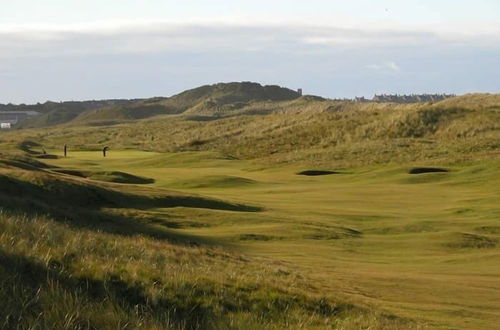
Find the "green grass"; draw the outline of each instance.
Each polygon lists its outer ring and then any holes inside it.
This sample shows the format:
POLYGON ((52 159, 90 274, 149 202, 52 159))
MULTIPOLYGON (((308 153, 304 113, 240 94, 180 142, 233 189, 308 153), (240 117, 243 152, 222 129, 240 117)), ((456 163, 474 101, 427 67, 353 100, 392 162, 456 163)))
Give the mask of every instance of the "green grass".
POLYGON ((498 271, 499 237, 498 231, 500 183, 496 170, 500 164, 499 160, 451 166, 449 173, 427 173, 415 175, 407 173, 413 166, 377 166, 350 168, 345 174, 310 177, 297 175, 298 167, 292 166, 263 168, 247 161, 229 160, 208 153, 162 154, 117 151, 108 159, 99 161, 96 152, 80 152, 73 158, 47 161, 52 165, 82 167, 98 170, 117 170, 156 179, 152 186, 161 189, 174 189, 234 202, 261 206, 263 211, 255 213, 227 214, 223 211, 181 208, 170 209, 158 208, 149 211, 151 217, 167 219, 177 232, 225 245, 248 256, 286 263, 309 278, 325 292, 347 298, 360 304, 439 327, 466 328, 470 327, 493 328, 499 315, 498 271))
POLYGON ((19 319, 24 326, 86 327, 173 328, 277 328, 401 329, 424 327, 450 329, 495 329, 500 315, 500 214, 499 101, 496 95, 473 95, 434 104, 399 105, 342 103, 306 98, 289 101, 251 103, 239 109, 241 116, 202 121, 180 116, 168 116, 109 127, 61 127, 44 130, 26 130, 0 135, 4 151, 0 160, 0 205, 8 211, 0 216, 2 231, 0 238, 3 284, 0 294, 10 306, 2 316, 9 326, 19 319), (316 170, 336 172, 331 175, 308 176, 298 174, 316 170), (62 157, 62 144, 71 146, 67 158, 62 157), (107 157, 102 158, 102 145, 112 146, 107 157), (430 168, 448 170, 444 172, 421 173, 430 168), (49 156, 41 154, 42 144, 49 156))
MULTIPOLYGON (((341 327, 351 329, 370 326, 416 327, 415 323, 355 305, 333 293, 327 294, 296 270, 276 260, 241 255, 235 242, 217 240, 206 235, 191 234, 181 228, 202 226, 195 218, 186 221, 187 216, 210 214, 229 218, 260 213, 260 208, 189 194, 175 193, 162 189, 96 181, 79 177, 58 174, 55 167, 41 167, 24 168, 7 163, 0 170, 0 201, 3 209, 0 213, 0 276, 2 280, 0 288, 1 305, 0 320, 3 328, 108 328, 188 329, 255 328, 308 328, 341 327), (28 195, 30 200, 21 198, 28 195)), ((92 153, 80 153, 79 162, 97 161, 92 153)), ((109 159, 111 163, 138 153, 115 151, 118 159, 109 159)), ((57 159, 54 163, 72 163, 72 159, 57 159)))
POLYGON ((65 329, 108 328, 188 329, 258 327, 281 328, 287 324, 310 327, 318 327, 331 318, 331 324, 355 326, 373 318, 383 324, 398 324, 389 319, 369 313, 348 304, 335 303, 319 295, 315 298, 309 293, 305 283, 294 273, 278 266, 257 264, 247 259, 216 249, 185 247, 142 237, 124 237, 85 230, 76 230, 41 217, 30 217, 2 214, 0 220, 2 228, 0 262, 2 308, 0 314, 3 328, 60 328, 65 329), (342 314, 356 315, 360 320, 354 323, 342 314), (7 239, 16 237, 14 242, 7 239))
POLYGON ((453 99, 430 105, 424 104, 397 105, 372 103, 362 104, 337 102, 304 98, 289 101, 252 103, 247 110, 209 121, 190 120, 187 116, 168 115, 130 123, 100 127, 63 127, 52 129, 19 131, 1 136, 5 143, 18 143, 24 140, 33 140, 49 149, 61 149, 65 143, 73 150, 101 150, 104 144, 112 148, 168 152, 191 151, 213 151, 229 159, 252 159, 268 164, 301 164, 317 167, 338 168, 372 164, 396 163, 407 164, 424 161, 448 163, 487 159, 499 149, 498 134, 500 127, 500 103, 497 96, 474 95, 461 98, 457 101, 453 99), (486 106, 471 102, 479 98, 486 106))

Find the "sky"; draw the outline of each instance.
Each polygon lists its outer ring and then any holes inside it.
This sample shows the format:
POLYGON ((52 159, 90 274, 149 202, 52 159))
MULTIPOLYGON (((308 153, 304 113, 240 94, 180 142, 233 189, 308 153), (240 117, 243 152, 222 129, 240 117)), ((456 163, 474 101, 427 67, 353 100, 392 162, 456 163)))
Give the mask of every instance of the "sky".
POLYGON ((366 0, 335 1, 316 0, 300 1, 267 0, 239 1, 203 0, 165 1, 155 0, 46 0, 40 1, 0 0, 0 103, 30 103, 51 101, 168 96, 205 84, 235 81, 255 81, 264 84, 276 84, 294 89, 303 88, 305 93, 334 98, 361 96, 371 97, 377 93, 441 93, 500 92, 500 0, 453 1, 445 0, 370 1, 366 0))

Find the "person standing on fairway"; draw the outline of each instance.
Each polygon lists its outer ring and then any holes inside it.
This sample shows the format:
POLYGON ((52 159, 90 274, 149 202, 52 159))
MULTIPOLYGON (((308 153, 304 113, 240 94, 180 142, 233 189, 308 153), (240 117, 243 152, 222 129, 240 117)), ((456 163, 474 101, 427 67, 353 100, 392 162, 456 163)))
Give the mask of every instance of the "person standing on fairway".
POLYGON ((67 157, 67 146, 68 145, 64 144, 64 149, 63 147, 64 153, 64 157, 67 157))
POLYGON ((103 157, 106 157, 106 153, 109 148, 110 147, 106 146, 103 148, 103 157))

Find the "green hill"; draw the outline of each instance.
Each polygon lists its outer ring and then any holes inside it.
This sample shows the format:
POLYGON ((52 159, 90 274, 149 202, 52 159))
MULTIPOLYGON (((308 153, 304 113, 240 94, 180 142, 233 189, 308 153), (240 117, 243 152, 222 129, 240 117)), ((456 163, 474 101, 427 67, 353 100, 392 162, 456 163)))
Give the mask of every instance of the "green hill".
POLYGON ((473 108, 480 104, 488 109, 498 107, 498 95, 478 94, 469 95, 452 98, 432 104, 426 103, 419 103, 406 105, 386 103, 362 103, 331 101, 316 96, 306 96, 302 97, 296 92, 289 89, 277 86, 263 86, 257 83, 247 82, 235 82, 201 86, 167 98, 159 97, 141 100, 114 100, 71 102, 47 102, 43 104, 31 105, 2 105, 1 110, 28 110, 40 112, 42 115, 34 117, 19 124, 17 128, 27 128, 46 127, 69 123, 74 126, 91 124, 101 126, 111 125, 163 115, 181 115, 196 120, 211 120, 228 116, 257 115, 278 113, 331 112, 357 110, 412 109, 426 107, 447 109, 460 107, 465 108, 473 108))
POLYGON ((244 256, 223 248, 224 243, 175 230, 197 224, 175 217, 176 210, 204 210, 229 216, 260 212, 260 208, 191 194, 90 180, 32 159, 38 153, 31 149, 31 156, 12 149, 10 153, 3 153, 0 158, 0 226, 2 230, 0 237, 0 320, 3 328, 115 329, 120 328, 173 329, 270 328, 298 327, 320 328, 327 322, 343 327, 355 327, 375 324, 381 327, 414 326, 413 322, 369 310, 334 297, 322 295, 306 278, 285 266, 244 256))
POLYGON ((15 127, 20 128, 47 127, 69 122, 75 118, 84 111, 106 107, 113 105, 115 106, 131 104, 139 100, 124 100, 116 99, 114 100, 84 101, 52 102, 48 101, 42 104, 26 105, 23 104, 19 105, 0 105, 0 110, 11 111, 35 111, 40 113, 40 115, 21 122, 15 127))
POLYGON ((15 132, 16 136, 27 140, 33 137, 40 143, 51 148, 59 148, 65 144, 84 149, 100 149, 105 144, 113 148, 137 148, 156 151, 219 151, 236 158, 249 159, 259 159, 272 162, 295 162, 312 163, 317 165, 336 164, 340 166, 401 161, 415 161, 436 159, 452 161, 469 157, 487 157, 498 148, 498 135, 500 120, 498 97, 494 95, 471 95, 434 104, 398 104, 340 102, 304 97, 288 101, 257 101, 234 111, 233 115, 220 117, 172 116, 159 116, 152 120, 148 119, 103 127, 73 127, 69 130, 53 129, 49 135, 35 130, 15 132), (486 107, 471 100, 479 97, 490 105, 486 107))
POLYGON ((180 93, 169 98, 156 98, 148 99, 138 103, 122 106, 118 106, 88 111, 81 114, 73 121, 73 124, 92 123, 97 123, 132 120, 148 118, 153 116, 170 114, 213 115, 225 111, 230 111, 241 108, 249 103, 261 101, 279 101, 296 99, 300 96, 297 92, 277 86, 263 86, 256 83, 242 82, 240 83, 223 83, 203 86, 180 93))
POLYGON ((296 92, 289 89, 277 86, 263 86, 257 83, 247 82, 221 83, 213 85, 208 85, 189 90, 162 101, 160 103, 178 108, 182 112, 199 104, 205 102, 211 102, 221 106, 229 104, 250 102, 255 101, 280 101, 298 98, 300 95, 296 92))
POLYGON ((45 127, 69 123, 74 125, 87 124, 109 125, 126 121, 142 119, 165 114, 215 115, 227 111, 234 111, 255 102, 264 101, 282 101, 295 99, 300 96, 297 92, 277 86, 263 86, 256 83, 242 82, 240 83, 224 83, 203 86, 180 93, 169 98, 154 98, 143 100, 119 100, 57 103, 51 102, 35 106, 16 106, 16 110, 32 110, 41 112, 42 116, 37 116, 18 125, 19 128, 45 127))
POLYGON ((476 93, 433 103, 408 104, 337 101, 308 96, 300 97, 285 89, 241 83, 206 86, 171 97, 85 111, 69 125, 7 131, 0 133, 0 322, 3 328, 276 329, 496 329, 500 315, 499 275, 500 220, 500 96, 476 93), (62 145, 68 145, 68 157, 62 155, 62 145), (111 147, 103 158, 102 146, 111 147))

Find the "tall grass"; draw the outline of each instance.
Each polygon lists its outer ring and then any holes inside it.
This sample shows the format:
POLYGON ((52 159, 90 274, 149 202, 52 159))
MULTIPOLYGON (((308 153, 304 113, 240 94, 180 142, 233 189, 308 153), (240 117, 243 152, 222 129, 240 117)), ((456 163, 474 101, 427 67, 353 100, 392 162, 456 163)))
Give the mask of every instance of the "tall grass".
POLYGON ((105 144, 115 148, 129 148, 160 151, 212 150, 242 159, 257 159, 274 162, 278 161, 313 162, 343 166, 386 162, 447 158, 451 162, 460 161, 464 154, 492 155, 499 146, 500 118, 498 96, 473 95, 468 97, 446 100, 436 104, 398 104, 337 102, 303 98, 291 101, 252 103, 235 112, 231 109, 229 117, 214 117, 210 120, 193 120, 188 116, 161 116, 154 119, 104 127, 79 127, 21 131, 4 137, 18 142, 29 138, 52 148, 59 148, 64 144, 69 144, 73 149, 97 150, 105 144))
POLYGON ((42 216, 31 216, 1 211, 0 216, 0 248, 0 323, 4 329, 26 328, 35 329, 178 329, 265 328, 314 328, 335 327, 354 328, 361 325, 380 326, 384 324, 397 326, 412 325, 402 320, 393 320, 320 295, 319 291, 293 271, 270 265, 263 264, 214 248, 181 246, 144 237, 124 237, 92 230, 77 230, 42 216))
POLYGON ((325 296, 310 280, 288 268, 261 260, 253 260, 202 240, 173 232, 143 220, 141 211, 148 208, 179 206, 220 209, 236 212, 255 212, 259 209, 181 194, 165 196, 154 190, 148 191, 149 195, 135 194, 133 188, 126 193, 113 189, 107 185, 48 172, 43 164, 18 156, 17 161, 4 157, 0 175, 0 323, 4 329, 180 329, 267 328, 271 329, 340 327, 355 328, 361 325, 378 326, 383 324, 413 326, 409 321, 391 318, 364 308, 357 307, 335 296, 325 296), (113 213, 107 212, 108 207, 122 211, 113 213))
MULTIPOLYGON (((331 292, 322 292, 322 285, 283 265, 230 252, 222 246, 148 222, 147 209, 176 207, 223 210, 226 218, 239 211, 258 216, 259 207, 129 185, 118 188, 108 183, 98 183, 50 170, 35 157, 43 157, 41 147, 59 149, 66 143, 71 149, 98 150, 105 144, 115 149, 120 148, 178 152, 203 150, 215 152, 227 159, 251 159, 261 163, 307 163, 330 168, 392 163, 459 163, 497 157, 500 146, 500 115, 497 96, 472 96, 438 103, 410 105, 342 103, 309 98, 277 102, 257 102, 235 106, 218 107, 215 115, 210 104, 202 107, 204 118, 187 116, 162 116, 154 119, 108 126, 64 126, 48 129, 21 130, 0 135, 3 150, 0 156, 0 271, 0 327, 7 329, 229 329, 233 328, 266 329, 301 328, 378 329, 419 328, 414 323, 355 305, 331 292)), ((461 246, 495 245, 496 241, 482 241, 482 236, 460 235, 461 246)))

